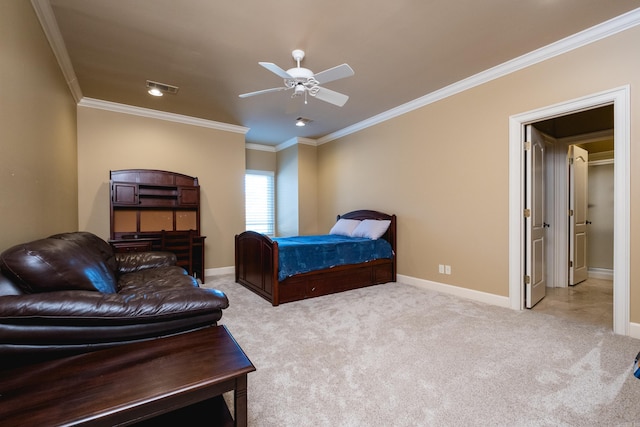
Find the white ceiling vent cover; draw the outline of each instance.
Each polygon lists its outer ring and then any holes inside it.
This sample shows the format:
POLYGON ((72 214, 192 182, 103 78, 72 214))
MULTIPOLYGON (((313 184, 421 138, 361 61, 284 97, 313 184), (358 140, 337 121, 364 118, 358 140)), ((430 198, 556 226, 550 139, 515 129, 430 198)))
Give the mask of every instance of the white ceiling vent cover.
POLYGON ((147 80, 146 83, 146 87, 149 88, 156 88, 162 92, 165 93, 171 94, 175 94, 177 93, 179 89, 177 86, 173 86, 168 84, 158 82, 147 80))

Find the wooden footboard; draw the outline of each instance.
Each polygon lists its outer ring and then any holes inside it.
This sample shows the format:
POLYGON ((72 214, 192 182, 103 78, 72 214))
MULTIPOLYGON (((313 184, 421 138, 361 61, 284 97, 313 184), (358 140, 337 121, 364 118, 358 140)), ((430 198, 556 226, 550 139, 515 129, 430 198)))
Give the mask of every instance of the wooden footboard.
POLYGON ((235 236, 235 276, 236 282, 241 284, 259 295, 272 302, 273 305, 277 305, 278 297, 278 247, 277 243, 265 235, 252 231, 247 231, 235 236))
POLYGON ((337 217, 355 219, 389 219, 391 223, 383 238, 391 244, 394 254, 392 259, 380 259, 359 264, 344 265, 297 275, 278 281, 278 244, 267 236, 253 231, 247 231, 235 236, 235 278, 237 282, 269 301, 275 306, 284 303, 384 283, 396 281, 396 216, 369 210, 359 210, 337 217))

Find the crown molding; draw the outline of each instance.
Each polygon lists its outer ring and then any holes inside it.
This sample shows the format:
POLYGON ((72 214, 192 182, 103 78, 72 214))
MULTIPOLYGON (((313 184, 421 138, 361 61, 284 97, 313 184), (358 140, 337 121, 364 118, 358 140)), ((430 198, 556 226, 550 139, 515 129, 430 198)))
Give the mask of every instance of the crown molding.
POLYGON ((275 147, 275 152, 280 151, 295 145, 302 144, 308 145, 317 146, 317 140, 308 138, 298 137, 294 137, 280 144, 275 147))
POLYGON ((275 151, 278 152, 295 145, 298 143, 298 138, 294 137, 280 144, 275 146, 275 151))
POLYGON ((370 118, 322 137, 316 141, 320 145, 364 129, 454 95, 536 64, 611 36, 636 26, 640 24, 640 8, 638 8, 541 48, 508 61, 409 102, 370 118))
POLYGON ((261 151, 276 152, 281 151, 292 146, 300 144, 315 146, 317 146, 317 140, 308 138, 298 137, 294 137, 276 146, 271 145, 267 145, 255 143, 246 143, 244 148, 248 149, 261 151))
POLYGON ((271 145, 267 145, 254 143, 246 143, 245 145, 245 149, 250 150, 263 151, 272 152, 276 152, 276 147, 271 145))
POLYGON ((106 110, 121 113, 168 121, 190 125, 221 130, 230 132, 246 134, 250 128, 188 116, 138 107, 90 98, 84 97, 79 101, 78 106, 106 110))
POLYGON ((53 12, 49 0, 31 0, 32 5, 59 65, 76 103, 78 103, 83 97, 81 89, 79 85, 64 42, 62 37, 53 12))

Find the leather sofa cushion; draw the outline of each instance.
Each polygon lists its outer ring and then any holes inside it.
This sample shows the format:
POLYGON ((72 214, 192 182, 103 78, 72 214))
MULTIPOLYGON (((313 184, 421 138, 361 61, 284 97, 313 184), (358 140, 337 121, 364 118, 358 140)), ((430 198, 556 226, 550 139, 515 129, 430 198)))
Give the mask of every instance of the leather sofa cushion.
MULTIPOLYGON (((116 253, 115 256, 117 267, 116 273, 118 276, 143 270, 155 269, 160 267, 175 266, 177 261, 176 255, 170 252, 156 251, 150 251, 148 252, 134 252, 116 253)), ((180 267, 176 267, 185 275, 186 271, 180 267)))
POLYGON ((149 286, 150 283, 152 287, 160 286, 163 289, 167 290, 171 289, 176 290, 176 286, 178 291, 188 285, 188 287, 198 287, 196 279, 188 275, 186 271, 181 267, 175 266, 166 266, 147 269, 124 274, 118 279, 118 293, 124 293, 129 292, 134 293, 149 286))
POLYGON ((72 240, 56 238, 47 238, 17 245, 6 250, 0 254, 0 269, 4 275, 10 278, 26 293, 46 292, 68 290, 79 290, 98 291, 104 293, 116 293, 117 284, 115 275, 103 257, 99 256, 95 250, 89 250, 84 246, 72 240))

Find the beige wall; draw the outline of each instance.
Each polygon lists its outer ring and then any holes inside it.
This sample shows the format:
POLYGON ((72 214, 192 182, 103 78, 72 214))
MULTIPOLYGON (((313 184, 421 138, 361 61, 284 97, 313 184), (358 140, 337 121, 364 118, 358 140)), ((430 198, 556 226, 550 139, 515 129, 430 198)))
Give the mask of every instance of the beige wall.
POLYGON ((298 144, 298 183, 299 215, 298 219, 300 235, 310 235, 319 234, 317 212, 318 194, 317 196, 318 184, 317 161, 317 147, 305 144, 298 144))
POLYGON ((137 168, 166 170, 198 177, 201 190, 201 233, 207 237, 205 241, 206 253, 205 268, 227 267, 234 265, 234 235, 244 230, 244 183, 245 159, 244 134, 225 131, 85 107, 78 107, 78 165, 79 187, 78 196, 80 228, 93 232, 106 240, 109 236, 109 170, 137 168))
POLYGON ((78 230, 77 201, 77 167, 75 102, 30 3, 26 1, 3 1, 0 16, 0 75, 3 83, 0 98, 0 126, 2 133, 0 141, 0 247, 1 251, 15 244, 61 232, 78 230))
POLYGON ((276 236, 290 236, 299 234, 299 195, 298 193, 299 145, 294 145, 283 150, 277 152, 276 193, 276 236))
POLYGON ((317 192, 318 186, 317 163, 317 147, 306 144, 297 144, 277 152, 276 191, 276 236, 306 235, 318 234, 317 207, 317 192))
POLYGON ((640 27, 632 29, 501 78, 319 147, 319 220, 322 228, 328 228, 338 213, 360 208, 370 208, 398 214, 398 262, 400 274, 504 296, 509 292, 508 271, 509 149, 508 120, 510 116, 629 84, 631 88, 631 260, 631 322, 640 322, 640 252, 636 250, 640 240, 640 233, 634 225, 640 221, 639 193, 640 163, 638 144, 640 72, 640 55, 635 54, 640 40, 640 27), (446 276, 438 273, 438 264, 452 265, 452 275, 446 276))
POLYGON ((276 173, 277 166, 276 153, 275 151, 267 151, 251 149, 246 149, 246 169, 249 170, 270 171, 276 173))

